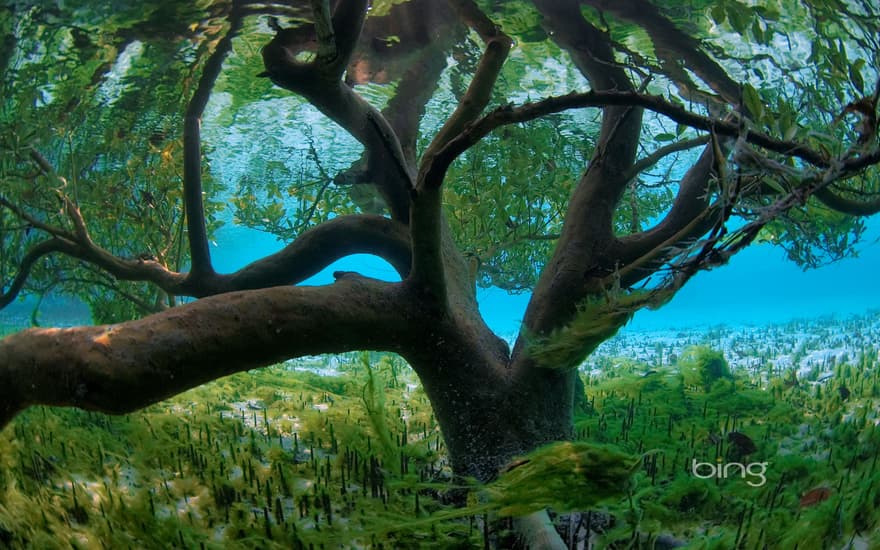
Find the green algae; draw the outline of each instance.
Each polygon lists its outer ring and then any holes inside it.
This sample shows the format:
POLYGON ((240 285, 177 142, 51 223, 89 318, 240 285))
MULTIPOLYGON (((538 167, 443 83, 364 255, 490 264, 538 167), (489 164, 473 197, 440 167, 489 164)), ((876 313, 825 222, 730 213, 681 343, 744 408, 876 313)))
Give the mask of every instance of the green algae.
POLYGON ((591 509, 610 500, 620 499, 628 493, 632 476, 641 464, 641 459, 625 453, 614 447, 578 441, 574 442, 559 442, 543 446, 517 460, 492 483, 485 489, 491 506, 502 516, 521 516, 546 508, 551 508, 559 513, 591 509))
MULTIPOLYGON (((576 419, 574 441, 548 444, 514 461, 492 484, 452 482, 443 444, 429 404, 413 374, 398 358, 358 356, 341 358, 337 372, 327 376, 280 366, 225 378, 135 414, 115 417, 69 409, 36 408, 23 413, 0 437, 0 545, 15 548, 310 548, 483 548, 485 517, 518 516, 549 507, 561 530, 583 524, 583 513, 614 519, 592 527, 597 548, 648 548, 661 533, 688 542, 688 548, 817 548, 842 546, 854 539, 869 546, 877 541, 876 525, 880 522, 880 440, 876 356, 866 352, 834 366, 832 375, 802 374, 795 384, 788 369, 710 370, 687 369, 694 359, 687 353, 664 364, 609 357, 607 369, 584 377, 587 404, 576 419), (767 463, 765 481, 755 487, 756 476, 695 477, 691 469, 693 460, 703 463, 767 463), (747 456, 736 456, 729 433, 745 434, 757 447, 747 456), (444 492, 457 488, 471 492, 468 506, 454 507, 444 501, 444 492), (819 487, 828 489, 828 499, 802 505, 805 496, 819 487)), ((696 355, 717 358, 717 352, 707 348, 696 355)))
POLYGON ((567 369, 576 367, 601 344, 616 334, 632 317, 638 310, 646 307, 653 308, 660 306, 671 298, 671 293, 664 291, 624 291, 615 288, 601 296, 587 298, 579 305, 573 318, 568 324, 543 337, 532 335, 528 337, 528 352, 538 366, 555 369, 567 369))

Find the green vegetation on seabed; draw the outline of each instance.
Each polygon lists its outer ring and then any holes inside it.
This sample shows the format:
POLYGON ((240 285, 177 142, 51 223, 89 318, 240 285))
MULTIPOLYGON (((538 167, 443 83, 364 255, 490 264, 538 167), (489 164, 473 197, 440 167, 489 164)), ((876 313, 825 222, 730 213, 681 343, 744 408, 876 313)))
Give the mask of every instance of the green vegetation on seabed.
POLYGON ((484 536, 504 541, 506 521, 485 523, 486 517, 522 514, 548 506, 572 547, 583 547, 588 531, 593 548, 653 548, 659 535, 688 543, 688 548, 842 548, 856 540, 875 548, 880 542, 876 526, 880 520, 880 431, 877 427, 880 384, 876 350, 866 347, 848 362, 825 361, 801 377, 772 367, 731 370, 720 351, 693 345, 677 356, 650 362, 604 357, 614 368, 587 372, 574 442, 548 445, 511 464, 498 480, 483 487, 472 480, 452 480, 439 432, 427 400, 410 369, 396 357, 341 356, 336 371, 321 375, 300 362, 295 370, 286 365, 234 375, 203 386, 135 414, 116 417, 69 409, 35 408, 24 413, 0 437, 0 548, 482 548, 484 536))

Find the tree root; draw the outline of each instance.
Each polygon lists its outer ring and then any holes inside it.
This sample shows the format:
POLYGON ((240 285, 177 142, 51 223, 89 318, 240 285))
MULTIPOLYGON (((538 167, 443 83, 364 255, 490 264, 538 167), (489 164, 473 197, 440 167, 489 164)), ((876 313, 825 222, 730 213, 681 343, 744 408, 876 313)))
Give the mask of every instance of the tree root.
POLYGON ((524 548, 531 550, 567 550, 567 546, 557 531, 546 510, 542 510, 525 516, 519 517, 514 519, 514 529, 518 537, 524 548))

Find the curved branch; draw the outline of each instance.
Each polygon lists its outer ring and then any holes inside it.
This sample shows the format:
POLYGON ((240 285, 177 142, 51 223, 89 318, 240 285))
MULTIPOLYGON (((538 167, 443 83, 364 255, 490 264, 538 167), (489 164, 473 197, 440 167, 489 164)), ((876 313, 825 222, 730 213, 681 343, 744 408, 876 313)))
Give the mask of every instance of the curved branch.
MULTIPOLYGON (((366 0, 352 0, 340 3, 332 20, 337 48, 337 58, 331 62, 318 56, 310 62, 301 62, 296 59, 296 53, 304 49, 308 38, 296 29, 278 29, 276 35, 263 49, 262 54, 266 71, 259 76, 268 76, 276 85, 301 95, 320 111, 343 128, 364 146, 371 158, 377 160, 377 164, 388 163, 397 172, 395 176, 386 175, 377 185, 391 212, 393 219, 409 221, 409 192, 413 185, 414 177, 395 131, 382 114, 341 80, 341 75, 350 58, 361 31, 366 8, 366 0)), ((375 173, 378 167, 370 166, 375 173)))
POLYGON ((242 15, 234 10, 231 15, 230 26, 226 34, 218 43, 214 51, 207 60, 197 87, 185 112, 183 136, 183 193, 192 267, 189 276, 196 280, 214 273, 211 261, 204 210, 202 181, 201 176, 202 162, 200 128, 202 116, 216 81, 222 69, 223 61, 232 49, 232 39, 240 31, 242 24, 242 15))
POLYGON ((279 252, 256 261, 232 274, 218 276, 221 284, 236 290, 253 289, 288 284, 295 284, 317 273, 338 259, 349 255, 361 253, 373 254, 387 260, 404 279, 408 276, 411 263, 409 232, 403 224, 381 216, 367 215, 353 215, 338 217, 323 223, 301 234, 296 240, 279 252))
POLYGON ((847 198, 835 193, 832 189, 825 187, 816 191, 814 195, 818 200, 827 206, 841 213, 857 216, 869 216, 880 212, 880 197, 869 200, 859 200, 847 198))
POLYGON ((629 182, 636 177, 642 172, 650 168, 667 156, 674 153, 688 150, 705 144, 709 142, 709 136, 702 136, 700 137, 678 141, 658 148, 647 156, 638 160, 626 174, 626 178, 629 182))
MULTIPOLYGON (((630 105, 642 107, 664 115, 674 121, 699 130, 714 131, 718 136, 735 137, 773 152, 798 158, 819 168, 828 168, 832 161, 824 154, 801 143, 776 139, 764 133, 752 130, 741 130, 739 124, 695 114, 678 105, 668 101, 661 96, 650 95, 633 92, 592 92, 575 93, 547 98, 537 102, 526 103, 518 107, 506 106, 494 110, 472 124, 437 153, 437 158, 432 165, 433 170, 445 169, 459 155, 475 144, 491 131, 503 125, 530 121, 551 114, 571 109, 612 105, 630 105)), ((843 166, 843 174, 850 174, 880 162, 880 150, 868 154, 846 160, 843 166)))
POLYGON ((151 282, 169 294, 202 297, 233 291, 266 288, 272 286, 296 284, 318 272, 340 258, 357 253, 373 254, 387 260, 404 279, 408 275, 411 263, 409 235, 405 226, 384 217, 368 215, 354 215, 335 218, 305 232, 283 250, 254 262, 232 274, 214 274, 195 281, 185 274, 171 271, 155 260, 119 258, 94 243, 87 234, 81 239, 54 238, 42 243, 29 252, 15 281, 8 292, 0 298, 0 308, 5 307, 19 293, 34 262, 46 254, 57 252, 88 262, 120 280, 151 282))
POLYGON ((34 246, 27 252, 21 262, 18 273, 7 290, 0 295, 0 310, 8 305, 16 298, 23 288, 35 263, 42 257, 55 252, 62 251, 65 247, 65 243, 61 238, 53 237, 34 246))
POLYGON ((413 307, 415 301, 405 295, 400 284, 385 283, 348 276, 329 287, 284 287, 224 294, 167 310, 136 321, 103 326, 62 329, 30 329, 0 339, 0 429, 25 407, 38 404, 70 406, 115 413, 132 411, 219 377, 298 356, 355 350, 399 351, 413 344, 417 315, 413 307))

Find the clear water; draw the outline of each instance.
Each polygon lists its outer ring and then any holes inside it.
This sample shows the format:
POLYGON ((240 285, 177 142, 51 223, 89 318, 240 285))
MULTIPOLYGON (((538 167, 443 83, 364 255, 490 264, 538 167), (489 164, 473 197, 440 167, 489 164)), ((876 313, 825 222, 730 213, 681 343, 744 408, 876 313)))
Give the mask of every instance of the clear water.
MULTIPOLYGON (((817 269, 803 270, 785 257, 784 251, 769 244, 755 244, 734 256, 728 265, 696 275, 670 302, 659 310, 640 310, 622 330, 627 331, 707 327, 720 325, 739 326, 756 326, 785 323, 797 319, 812 319, 833 316, 842 318, 880 308, 880 288, 874 276, 880 269, 880 220, 871 219, 862 243, 857 246, 858 255, 817 269)), ((220 270, 232 271, 281 247, 274 236, 240 227, 223 227, 219 233, 213 256, 220 270)), ((511 294, 496 288, 477 289, 480 308, 488 324, 498 334, 509 337, 516 334, 529 299, 530 293, 511 294)), ((359 255, 335 263, 303 284, 331 284, 333 271, 350 270, 383 280, 397 280, 397 274, 389 264, 376 257, 359 255)))

